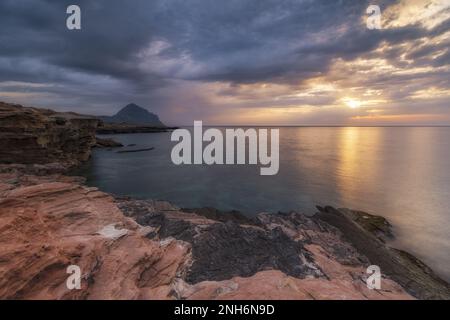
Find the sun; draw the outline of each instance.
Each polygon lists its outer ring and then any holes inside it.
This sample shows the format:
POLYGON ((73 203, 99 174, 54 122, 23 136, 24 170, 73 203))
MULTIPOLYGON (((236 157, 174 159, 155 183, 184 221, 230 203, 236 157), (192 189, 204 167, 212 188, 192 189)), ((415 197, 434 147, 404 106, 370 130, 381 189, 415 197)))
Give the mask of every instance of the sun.
POLYGON ((350 108, 355 109, 361 107, 362 103, 362 102, 356 99, 350 98, 344 98, 342 101, 350 108))

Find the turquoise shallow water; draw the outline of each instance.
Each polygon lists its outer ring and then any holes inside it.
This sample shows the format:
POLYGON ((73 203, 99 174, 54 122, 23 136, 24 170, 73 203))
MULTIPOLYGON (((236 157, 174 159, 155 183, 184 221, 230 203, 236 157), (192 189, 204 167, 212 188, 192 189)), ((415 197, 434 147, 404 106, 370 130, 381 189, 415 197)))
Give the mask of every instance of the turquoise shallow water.
POLYGON ((315 205, 328 205, 347 207, 385 216, 394 225, 397 238, 393 245, 408 250, 426 262, 442 276, 450 281, 450 127, 427 128, 423 127, 372 127, 368 128, 354 127, 339 128, 321 127, 290 127, 280 129, 280 170, 276 176, 259 176, 259 166, 238 165, 230 166, 176 166, 171 162, 170 155, 173 144, 169 133, 115 135, 110 137, 125 144, 137 144, 136 148, 155 147, 154 151, 121 154, 106 150, 96 150, 90 162, 82 171, 89 183, 114 194, 129 195, 140 198, 152 198, 168 200, 182 207, 195 207, 210 206, 225 210, 235 209, 251 215, 263 211, 283 211, 296 210, 309 214, 315 213, 315 205))

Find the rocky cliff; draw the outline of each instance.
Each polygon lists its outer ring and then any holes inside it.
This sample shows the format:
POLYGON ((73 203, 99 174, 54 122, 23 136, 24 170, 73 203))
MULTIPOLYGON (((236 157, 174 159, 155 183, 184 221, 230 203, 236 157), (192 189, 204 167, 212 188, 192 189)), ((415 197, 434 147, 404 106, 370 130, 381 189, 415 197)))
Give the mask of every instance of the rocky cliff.
POLYGON ((68 167, 74 166, 89 158, 92 146, 96 144, 95 131, 100 122, 97 118, 81 116, 73 113, 59 113, 49 110, 31 108, 0 102, 0 163, 33 164, 59 163, 68 167))

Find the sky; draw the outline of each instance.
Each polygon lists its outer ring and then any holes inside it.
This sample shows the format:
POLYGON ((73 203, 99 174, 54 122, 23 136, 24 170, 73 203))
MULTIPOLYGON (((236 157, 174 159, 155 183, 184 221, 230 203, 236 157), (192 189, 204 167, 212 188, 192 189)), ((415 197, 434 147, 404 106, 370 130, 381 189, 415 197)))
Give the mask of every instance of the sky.
POLYGON ((133 102, 159 115, 163 122, 169 125, 191 125, 195 119, 214 125, 450 125, 450 0, 226 0, 98 0, 72 1, 58 0, 0 0, 0 101, 95 115, 112 115, 128 103, 133 102), (77 4, 81 10, 81 30, 67 30, 67 6, 77 4), (378 5, 381 9, 381 29, 367 29, 368 5, 378 5))

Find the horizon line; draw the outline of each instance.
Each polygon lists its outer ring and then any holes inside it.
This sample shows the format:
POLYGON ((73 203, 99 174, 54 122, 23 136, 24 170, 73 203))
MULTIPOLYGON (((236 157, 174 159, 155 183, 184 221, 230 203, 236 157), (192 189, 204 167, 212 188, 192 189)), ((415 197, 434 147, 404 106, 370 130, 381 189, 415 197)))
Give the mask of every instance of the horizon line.
MULTIPOLYGON (((225 125, 203 124, 203 127, 272 127, 270 128, 277 127, 281 128, 286 127, 286 128, 293 127, 319 127, 317 128, 324 127, 322 128, 331 127, 329 128, 350 127, 366 128, 375 127, 395 127, 399 128, 418 127, 434 127, 438 128, 441 127, 445 128, 446 127, 450 127, 450 124, 442 125, 384 125, 243 125, 229 124, 225 125)), ((194 127, 194 125, 172 125, 167 127, 194 127)))

